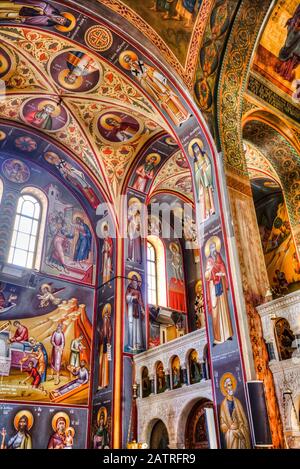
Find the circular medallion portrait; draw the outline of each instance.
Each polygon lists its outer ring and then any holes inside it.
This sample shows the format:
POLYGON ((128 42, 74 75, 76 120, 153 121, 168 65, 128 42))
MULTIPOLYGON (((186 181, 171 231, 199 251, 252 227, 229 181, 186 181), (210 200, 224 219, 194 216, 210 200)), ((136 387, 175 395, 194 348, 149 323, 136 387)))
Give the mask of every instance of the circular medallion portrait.
POLYGON ((55 132, 64 128, 68 121, 68 115, 66 110, 63 105, 59 105, 56 101, 50 99, 40 98, 30 98, 29 100, 25 101, 21 109, 21 117, 24 122, 31 125, 36 128, 46 130, 50 132, 55 132))
POLYGON ((189 167, 189 165, 186 159, 182 153, 180 151, 175 157, 175 161, 178 167, 182 168, 183 169, 188 169, 189 167))
POLYGON ((8 79, 10 74, 11 75, 14 70, 15 65, 13 57, 9 53, 7 49, 2 46, 0 48, 0 79, 3 80, 8 79))
POLYGON ((6 178, 10 181, 18 184, 22 184, 28 181, 28 180, 30 176, 30 171, 27 165, 25 165, 22 161, 15 159, 9 159, 5 161, 4 161, 2 165, 2 172, 6 178))
POLYGON ((99 134, 102 139, 108 142, 113 143, 122 143, 129 142, 135 139, 139 136, 142 131, 142 126, 140 122, 134 117, 128 115, 128 114, 117 111, 109 111, 111 112, 106 112, 100 115, 97 122, 97 129, 99 134))
POLYGON ((48 65, 48 71, 52 78, 59 87, 71 92, 87 92, 93 90, 99 83, 102 73, 101 64, 92 57, 84 52, 76 50, 67 50, 69 51, 60 52, 54 56, 48 65))

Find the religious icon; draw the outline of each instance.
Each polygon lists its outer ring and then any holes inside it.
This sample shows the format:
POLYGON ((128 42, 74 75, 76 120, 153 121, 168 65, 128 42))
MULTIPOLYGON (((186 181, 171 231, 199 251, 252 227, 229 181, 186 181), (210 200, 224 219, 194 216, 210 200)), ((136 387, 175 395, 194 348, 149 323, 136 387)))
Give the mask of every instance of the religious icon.
POLYGON ((49 62, 48 67, 49 73, 58 85, 68 91, 85 92, 91 91, 98 85, 101 78, 102 72, 101 66, 96 60, 86 53, 76 50, 65 51, 60 52, 49 62))
POLYGON ((103 276, 102 281, 103 284, 109 282, 113 271, 112 267, 113 247, 113 241, 109 234, 109 226, 107 222, 103 222, 101 229, 101 232, 103 236, 102 255, 102 267, 101 271, 103 276))
POLYGON ((195 290, 196 295, 194 304, 195 318, 196 328, 199 329, 205 327, 205 319, 204 306, 203 291, 202 280, 200 280, 196 283, 195 290))
POLYGON ((177 126, 181 126, 184 122, 188 120, 191 114, 183 105, 176 94, 170 87, 166 78, 155 68, 139 59, 136 53, 130 50, 126 50, 121 53, 119 57, 119 62, 123 68, 131 72, 135 80, 137 80, 144 89, 158 104, 167 114, 172 121, 177 126))
POLYGON ((30 177, 30 171, 27 165, 21 161, 20 160, 12 159, 8 159, 3 162, 2 167, 2 172, 6 178, 10 181, 18 184, 22 184, 28 181, 30 177))
MULTIPOLYGON (((54 433, 51 436, 48 443, 47 449, 66 449, 66 445, 68 436, 67 431, 70 427, 70 419, 69 415, 65 412, 57 412, 52 419, 52 428, 54 433)), ((72 446, 73 444, 73 436, 72 438, 72 446)), ((70 444, 70 440, 68 440, 68 444, 70 444)), ((71 433, 75 434, 75 431, 71 433)))
POLYGON ((58 323, 56 330, 52 333, 50 342, 52 347, 51 360, 51 375, 48 380, 53 380, 55 374, 56 376, 55 385, 58 385, 60 382, 60 376, 62 364, 62 358, 65 346, 65 336, 62 323, 58 323))
POLYGON ((189 154, 194 160, 194 172, 197 200, 196 199, 200 212, 200 221, 203 222, 215 213, 214 197, 213 193, 214 191, 212 175, 212 166, 209 158, 207 154, 204 150, 204 146, 201 139, 196 138, 191 141, 188 148, 189 154))
POLYGON ((175 389, 181 387, 181 370, 180 361, 178 356, 177 356, 173 358, 171 366, 172 366, 172 388, 175 389))
POLYGON ((154 171, 158 164, 160 163, 161 159, 160 155, 157 153, 151 153, 147 155, 144 163, 137 168, 136 173, 136 177, 133 186, 133 188, 142 192, 145 192, 147 187, 148 182, 152 180, 154 176, 154 171))
POLYGON ((205 273, 208 311, 212 316, 213 340, 213 345, 221 344, 232 338, 234 334, 233 331, 230 312, 227 295, 229 287, 228 277, 226 267, 221 255, 221 241, 219 237, 213 236, 206 242, 205 249, 205 255, 207 259, 205 273))
POLYGON ((196 350, 192 350, 189 356, 189 365, 190 379, 190 383, 193 384, 201 381, 202 377, 202 372, 200 362, 199 364, 198 354, 196 350))
POLYGON ((105 112, 99 116, 97 123, 97 129, 102 139, 110 143, 127 143, 137 138, 140 134, 142 130, 142 124, 134 117, 122 112, 116 111, 108 111, 110 112, 105 112))
POLYGON ((45 159, 49 164, 54 165, 64 179, 69 183, 78 189, 87 199, 92 207, 96 209, 100 202, 92 187, 88 183, 83 172, 79 170, 63 159, 55 153, 51 152, 46 152, 44 156, 45 159))
POLYGON ((62 32, 67 32, 73 30, 76 24, 76 19, 70 12, 61 12, 49 3, 44 1, 34 0, 26 0, 23 2, 20 0, 16 1, 0 1, 0 21, 7 22, 11 21, 14 23, 19 23, 34 26, 44 26, 49 27, 53 26, 58 30, 62 32))
POLYGON ((112 331, 111 316, 111 311, 112 309, 111 304, 107 303, 103 308, 102 313, 102 321, 99 333, 100 338, 99 365, 98 390, 108 387, 110 383, 110 363, 112 359, 111 352, 112 331))
POLYGON ((128 203, 128 228, 127 226, 128 234, 128 254, 127 259, 132 262, 140 264, 142 261, 142 249, 141 226, 141 201, 135 197, 131 197, 128 203))
MULTIPOLYGON (((12 57, 4 47, 0 47, 0 79, 4 81, 6 81, 13 72, 14 70, 14 62, 12 57)), ((1 11, 1 6, 0 9, 1 11)))
POLYGON ((189 164, 182 152, 178 152, 175 157, 175 161, 178 167, 182 169, 189 169, 189 164))
POLYGON ((173 139, 175 138, 173 138, 169 136, 170 137, 166 137, 165 139, 165 143, 170 146, 177 146, 177 144, 176 140, 173 139))
POLYGON ((225 440, 225 445, 227 449, 250 449, 251 445, 250 432, 248 422, 242 404, 238 398, 234 397, 235 392, 237 387, 237 383, 236 379, 232 373, 227 372, 220 378, 220 389, 225 398, 222 402, 220 408, 220 428, 225 440))
POLYGON ((130 353, 137 353, 143 351, 145 348, 143 328, 144 328, 145 308, 141 289, 142 283, 142 279, 140 274, 136 272, 130 272, 128 275, 129 283, 127 287, 125 295, 126 301, 126 311, 128 334, 128 338, 126 348, 130 353))
POLYGON ((179 281, 183 281, 183 273, 182 258, 181 254, 180 249, 177 243, 173 242, 171 242, 169 246, 169 249, 172 254, 171 264, 174 272, 175 279, 179 281))
POLYGON ((279 63, 275 65, 275 71, 287 81, 292 82, 295 77, 295 69, 299 66, 300 62, 300 53, 299 49, 300 37, 299 33, 300 23, 300 3, 296 9, 293 16, 289 18, 285 25, 287 29, 287 35, 285 43, 281 49, 279 53, 279 63))
POLYGON ((23 449, 27 450, 33 448, 32 442, 32 438, 29 432, 32 427, 34 422, 34 418, 31 412, 27 410, 21 410, 15 415, 14 420, 14 426, 16 433, 6 442, 7 431, 2 427, 0 435, 2 436, 2 440, 0 445, 0 449, 23 449))
POLYGON ((68 115, 66 110, 63 105, 59 105, 56 101, 49 99, 45 100, 44 98, 29 98, 23 105, 20 112, 22 120, 26 123, 31 125, 36 128, 46 130, 50 132, 55 132, 65 127, 68 122, 68 115))
POLYGON ((161 393, 165 391, 167 387, 167 385, 165 373, 163 366, 164 365, 160 362, 159 362, 156 367, 156 377, 157 393, 161 393))
POLYGON ((93 449, 109 449, 110 447, 110 436, 108 426, 108 415, 106 407, 102 406, 99 410, 97 414, 97 429, 94 436, 93 441, 93 449))

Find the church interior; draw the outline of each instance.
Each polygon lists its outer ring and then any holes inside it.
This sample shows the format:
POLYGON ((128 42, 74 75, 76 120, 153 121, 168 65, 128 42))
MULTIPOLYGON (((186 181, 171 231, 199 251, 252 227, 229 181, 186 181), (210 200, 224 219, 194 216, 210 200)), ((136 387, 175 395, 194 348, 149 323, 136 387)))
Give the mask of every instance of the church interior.
POLYGON ((300 0, 88 0, 79 3, 74 0, 0 0, 0 449, 255 449, 300 449, 300 173, 300 0))

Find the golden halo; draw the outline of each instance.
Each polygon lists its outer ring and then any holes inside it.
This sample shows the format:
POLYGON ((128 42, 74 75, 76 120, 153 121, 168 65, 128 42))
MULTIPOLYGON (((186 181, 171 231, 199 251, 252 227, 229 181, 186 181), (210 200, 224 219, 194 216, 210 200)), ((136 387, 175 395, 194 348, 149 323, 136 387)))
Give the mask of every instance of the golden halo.
POLYGON ((131 271, 128 275, 128 279, 130 279, 131 280, 133 276, 136 276, 139 282, 142 282, 142 279, 140 274, 134 271, 131 271))
POLYGON ((190 355, 190 358, 194 358, 195 357, 198 362, 198 352, 195 350, 193 350, 190 355))
POLYGON ((130 50, 126 50, 122 52, 119 57, 119 62, 122 67, 127 70, 129 70, 131 69, 131 65, 124 60, 126 56, 129 56, 132 60, 133 61, 137 61, 138 59, 138 57, 136 53, 130 50))
POLYGON ((109 114, 104 114, 100 119, 100 124, 104 129, 108 130, 112 130, 114 127, 111 125, 107 124, 107 120, 110 118, 115 120, 119 123, 122 123, 122 118, 112 113, 109 114))
POLYGON ((148 154, 145 160, 147 162, 149 162, 152 157, 155 157, 154 165, 156 166, 160 163, 161 159, 161 156, 157 153, 151 153, 149 154, 148 154))
POLYGON ((171 252, 176 251, 174 252, 179 252, 179 245, 178 247, 177 243, 171 242, 169 246, 169 248, 171 252))
POLYGON ((202 290, 202 280, 201 280, 197 281, 197 282, 195 286, 195 293, 199 292, 198 291, 198 289, 200 286, 202 290))
POLYGON ((61 160, 59 156, 56 153, 52 152, 46 152, 44 155, 45 160, 49 163, 52 164, 58 164, 61 160))
POLYGON ((128 207, 129 207, 134 204, 138 204, 139 206, 143 203, 136 197, 132 197, 128 202, 128 207))
POLYGON ((103 308, 102 313, 102 319, 106 313, 111 314, 111 310, 112 308, 110 303, 107 303, 103 308))
POLYGON ((6 137, 6 133, 2 131, 0 131, 0 141, 4 140, 6 137))
POLYGON ((62 12, 60 15, 71 21, 71 22, 70 26, 66 27, 67 26, 57 25, 56 24, 55 29, 61 32, 68 32, 72 30, 73 30, 76 25, 76 19, 71 13, 67 12, 62 12))
POLYGON ((217 236, 213 236, 206 242, 205 249, 205 256, 208 257, 209 257, 210 253, 210 245, 211 243, 215 243, 216 244, 216 248, 217 252, 220 252, 221 248, 221 241, 219 237, 217 236))
POLYGON ((53 101, 49 100, 45 100, 41 102, 40 102, 38 106, 38 110, 40 111, 41 110, 47 105, 51 105, 56 108, 55 109, 51 114, 51 117, 56 117, 60 115, 61 111, 60 106, 56 103, 53 101))
POLYGON ((27 410, 21 410, 15 415, 14 420, 14 426, 16 431, 18 431, 18 427, 20 419, 24 416, 26 416, 28 420, 28 429, 29 431, 32 427, 34 422, 34 418, 31 412, 27 410))
POLYGON ((75 429, 72 427, 68 427, 66 430, 66 434, 67 436, 70 431, 73 439, 75 434, 75 429))
POLYGON ((52 427, 54 432, 58 431, 57 430, 57 423, 60 418, 63 418, 66 422, 66 428, 70 426, 70 419, 67 413, 63 412, 59 412, 55 414, 52 419, 52 427))
POLYGON ((196 142, 203 151, 204 145, 204 144, 202 140, 198 138, 194 138, 196 139, 191 140, 188 147, 188 152, 191 157, 195 156, 193 154, 192 146, 193 146, 196 142))
POLYGON ((74 83, 69 83, 65 80, 66 78, 70 73, 71 72, 67 69, 65 69, 60 72, 58 76, 58 81, 60 85, 64 88, 68 90, 74 90, 78 89, 82 85, 83 79, 83 77, 81 76, 76 77, 74 83))
POLYGON ((100 417, 103 412, 104 415, 104 425, 106 425, 107 421, 107 410, 103 405, 99 410, 97 414, 97 424, 99 427, 100 423, 100 417))
POLYGON ((237 385, 237 381, 233 374, 229 372, 228 372, 224 374, 223 374, 220 380, 220 389, 223 395, 225 396, 227 395, 226 390, 224 385, 226 380, 229 378, 230 378, 232 382, 233 392, 235 392, 237 385))
POLYGON ((7 71, 9 66, 9 64, 6 58, 1 54, 0 69, 0 74, 7 71))

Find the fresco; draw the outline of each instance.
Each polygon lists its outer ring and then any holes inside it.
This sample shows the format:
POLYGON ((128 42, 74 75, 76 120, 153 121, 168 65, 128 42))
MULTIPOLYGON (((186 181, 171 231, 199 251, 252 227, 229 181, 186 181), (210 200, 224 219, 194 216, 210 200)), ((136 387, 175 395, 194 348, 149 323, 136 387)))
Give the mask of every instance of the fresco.
POLYGON ((28 289, 9 283, 1 282, 0 338, 1 346, 0 362, 1 366, 0 372, 1 378, 0 395, 2 399, 42 402, 80 404, 87 404, 90 375, 92 328, 93 292, 87 289, 80 290, 77 286, 47 279, 43 277, 38 277, 36 288, 28 289))
POLYGON ((74 408, 67 407, 61 410, 57 408, 48 406, 38 406, 26 404, 16 404, 0 403, 0 418, 1 422, 0 449, 78 449, 86 447, 88 413, 86 409, 74 408))
POLYGON ((299 265, 294 242, 291 231, 291 228, 286 207, 280 187, 273 180, 261 178, 252 181, 252 187, 257 200, 255 206, 267 270, 270 283, 274 296, 279 296, 297 290, 300 284, 300 274, 299 265))
POLYGON ((92 421, 91 430, 91 448, 97 450, 103 450, 112 448, 112 426, 111 405, 111 401, 105 401, 98 404, 93 409, 92 421))
POLYGON ((272 89, 277 89, 284 93, 292 101, 299 102, 300 58, 299 46, 300 40, 299 32, 300 10, 300 5, 298 0, 291 0, 287 2, 279 2, 274 8, 261 38, 253 63, 253 70, 258 73, 268 81, 272 89))
POLYGON ((146 0, 142 3, 135 0, 124 0, 122 1, 138 14, 142 18, 161 36, 163 40, 177 57, 183 66, 186 60, 187 50, 192 36, 193 30, 198 13, 202 4, 202 0, 146 0))
POLYGON ((51 99, 38 98, 34 98, 26 101, 23 105, 21 111, 21 117, 24 122, 33 126, 34 127, 52 132, 55 132, 62 129, 67 125, 68 121, 68 117, 67 112, 64 106, 60 105, 55 101, 51 99))

